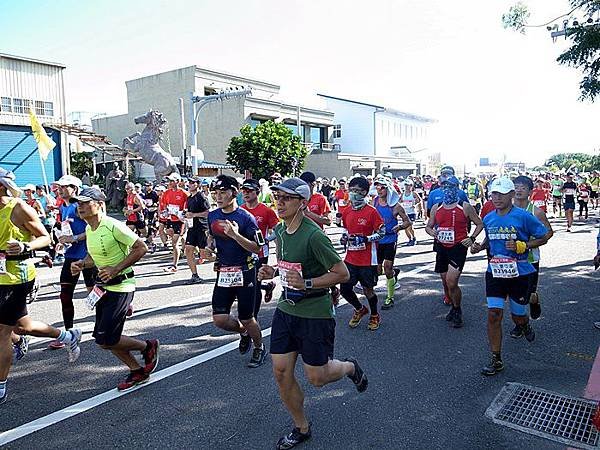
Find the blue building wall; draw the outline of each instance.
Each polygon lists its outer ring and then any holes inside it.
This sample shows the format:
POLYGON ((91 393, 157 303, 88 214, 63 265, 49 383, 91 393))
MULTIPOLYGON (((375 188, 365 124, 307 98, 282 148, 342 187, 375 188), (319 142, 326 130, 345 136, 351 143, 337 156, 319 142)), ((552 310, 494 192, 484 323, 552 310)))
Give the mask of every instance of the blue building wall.
MULTIPOLYGON (((43 177, 40 164, 40 159, 38 155, 37 144, 33 135, 30 127, 24 126, 0 125, 0 167, 12 171, 16 174, 18 186, 22 186, 28 183, 39 184, 43 184, 43 177)), ((60 134, 58 131, 46 128, 47 135, 57 144, 44 163, 48 182, 51 183, 59 178, 62 173, 60 147, 60 134)))

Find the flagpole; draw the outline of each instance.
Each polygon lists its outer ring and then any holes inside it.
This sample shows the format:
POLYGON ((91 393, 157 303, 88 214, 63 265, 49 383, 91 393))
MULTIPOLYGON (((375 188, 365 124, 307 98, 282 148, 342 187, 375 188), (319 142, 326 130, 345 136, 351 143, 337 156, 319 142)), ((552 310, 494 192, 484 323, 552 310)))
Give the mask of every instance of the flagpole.
POLYGON ((41 166, 42 173, 44 184, 46 188, 46 194, 50 196, 50 190, 48 182, 44 164, 41 153, 38 148, 38 154, 41 166))

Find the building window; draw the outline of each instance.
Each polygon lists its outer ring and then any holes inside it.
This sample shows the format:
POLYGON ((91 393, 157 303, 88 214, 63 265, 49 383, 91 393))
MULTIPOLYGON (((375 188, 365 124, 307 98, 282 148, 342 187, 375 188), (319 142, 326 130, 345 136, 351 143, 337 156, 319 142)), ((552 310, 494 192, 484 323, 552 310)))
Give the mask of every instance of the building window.
POLYGON ((51 102, 44 102, 44 115, 47 116, 53 116, 53 103, 51 102))
POLYGON ((0 100, 0 112, 12 112, 12 107, 11 98, 9 97, 1 97, 0 100))
POLYGON ((342 136, 342 126, 341 124, 337 124, 333 126, 333 138, 341 138, 342 136))

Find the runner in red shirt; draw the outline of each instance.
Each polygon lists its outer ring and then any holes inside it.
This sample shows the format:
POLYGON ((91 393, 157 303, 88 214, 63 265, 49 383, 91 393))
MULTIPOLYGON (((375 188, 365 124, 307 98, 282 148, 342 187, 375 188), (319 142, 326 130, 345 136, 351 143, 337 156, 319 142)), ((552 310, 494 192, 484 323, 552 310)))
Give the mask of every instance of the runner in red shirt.
MULTIPOLYGON (((244 203, 241 207, 254 216, 262 236, 259 236, 260 240, 261 249, 259 253, 259 262, 257 266, 257 273, 261 266, 268 264, 269 252, 269 245, 266 238, 279 222, 279 220, 275 212, 263 203, 258 201, 258 195, 261 190, 259 182, 253 179, 246 179, 243 183, 241 187, 244 203)), ((262 290, 265 290, 265 304, 271 301, 275 284, 273 281, 260 283, 260 289, 256 289, 256 299, 254 313, 254 317, 257 317, 262 301, 262 290)))
POLYGON ((368 329, 373 331, 379 329, 380 319, 377 308, 378 300, 374 290, 378 278, 376 241, 385 236, 385 226, 382 218, 376 209, 367 203, 365 198, 369 190, 368 181, 362 177, 354 177, 349 184, 349 195, 351 206, 342 211, 342 221, 346 231, 342 237, 342 243, 347 249, 345 260, 346 265, 350 274, 350 278, 346 283, 342 283, 340 288, 342 296, 354 307, 354 313, 348 325, 352 328, 357 327, 364 316, 370 311, 371 315, 368 325, 368 329), (353 288, 360 281, 369 304, 369 309, 362 305, 354 292, 353 288))
POLYGON ((325 225, 330 225, 331 221, 329 215, 331 211, 329 204, 326 198, 323 194, 317 193, 315 191, 316 176, 311 172, 303 172, 299 178, 306 182, 309 186, 311 191, 311 197, 304 211, 304 215, 312 220, 323 230, 325 225))
POLYGON ((535 207, 539 208, 546 213, 547 205, 548 191, 543 188, 543 180, 537 179, 535 188, 531 191, 530 198, 531 201, 535 207))
POLYGON ((445 294, 452 302, 452 307, 445 319, 452 323, 455 329, 463 326, 462 312, 461 308, 462 292, 459 286, 459 279, 466 260, 468 248, 472 246, 476 238, 483 229, 483 222, 469 202, 461 202, 458 196, 460 182, 454 175, 443 182, 442 187, 444 195, 443 202, 432 207, 429 220, 424 231, 435 239, 436 262, 435 272, 440 274, 445 294), (468 236, 468 222, 469 218, 476 226, 472 236, 468 236))
POLYGON ((143 217, 144 204, 139 194, 135 193, 135 185, 131 181, 125 184, 125 189, 127 194, 125 200, 125 207, 123 208, 123 212, 126 218, 126 225, 133 231, 135 231, 139 234, 144 234, 145 224, 143 217))
POLYGON ((346 178, 341 178, 339 181, 339 189, 335 192, 334 196, 334 200, 337 208, 336 219, 336 225, 341 227, 341 222, 342 214, 345 209, 349 207, 349 195, 348 190, 346 186, 346 178))
POLYGON ((173 173, 167 177, 169 181, 169 188, 163 195, 161 199, 165 206, 168 214, 166 225, 167 234, 171 237, 173 248, 173 260, 172 265, 164 269, 166 272, 173 273, 177 272, 177 266, 180 255, 180 250, 178 244, 182 230, 183 220, 182 222, 183 212, 186 209, 187 197, 187 193, 178 187, 178 183, 181 178, 179 174, 173 173))
POLYGON ((488 214, 496 209, 492 201, 491 200, 487 200, 482 207, 481 211, 480 212, 480 218, 482 219, 488 214))

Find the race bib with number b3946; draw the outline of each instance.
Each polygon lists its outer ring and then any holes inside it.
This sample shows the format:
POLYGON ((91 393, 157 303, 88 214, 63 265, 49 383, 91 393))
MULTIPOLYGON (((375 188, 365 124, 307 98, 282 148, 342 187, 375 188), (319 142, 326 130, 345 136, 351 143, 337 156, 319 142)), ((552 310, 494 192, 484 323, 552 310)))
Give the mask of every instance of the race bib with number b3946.
POLYGON ((243 287, 243 272, 241 267, 235 266, 230 267, 223 267, 219 268, 218 286, 227 288, 232 287, 243 287))
POLYGON ((493 278, 515 278, 519 276, 518 268, 516 259, 512 258, 502 257, 492 257, 489 262, 493 278))

